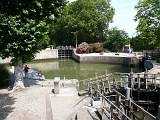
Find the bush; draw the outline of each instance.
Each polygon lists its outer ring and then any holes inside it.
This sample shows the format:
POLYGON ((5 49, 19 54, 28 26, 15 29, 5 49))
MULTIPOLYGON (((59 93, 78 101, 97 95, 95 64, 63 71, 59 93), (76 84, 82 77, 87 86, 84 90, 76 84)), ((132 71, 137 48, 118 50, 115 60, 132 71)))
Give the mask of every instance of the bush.
POLYGON ((102 44, 98 42, 97 42, 95 43, 94 44, 94 52, 99 53, 103 51, 102 44))
POLYGON ((84 42, 80 44, 77 49, 76 52, 80 54, 87 53, 96 53, 94 52, 99 53, 103 51, 103 49, 102 44, 98 42, 91 44, 89 44, 85 42, 84 42))
POLYGON ((4 87, 9 86, 9 80, 10 76, 9 72, 5 66, 4 65, 0 65, 0 87, 4 87))
POLYGON ((88 43, 84 42, 82 42, 78 47, 76 50, 77 53, 81 54, 85 53, 89 53, 89 47, 88 43))

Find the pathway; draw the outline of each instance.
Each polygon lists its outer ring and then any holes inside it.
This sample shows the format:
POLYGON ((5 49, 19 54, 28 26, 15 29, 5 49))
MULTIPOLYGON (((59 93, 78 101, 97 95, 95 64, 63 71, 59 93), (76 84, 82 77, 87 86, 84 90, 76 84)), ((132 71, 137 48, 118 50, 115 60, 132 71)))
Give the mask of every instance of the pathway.
POLYGON ((77 91, 75 87, 75 82, 69 80, 67 81, 61 81, 61 85, 60 92, 59 94, 54 94, 51 92, 53 88, 52 81, 36 82, 36 85, 33 85, 24 89, 13 92, 9 92, 5 90, 0 90, 0 120, 75 120, 75 118, 78 118, 78 120, 93 120, 93 119, 90 114, 88 109, 84 106, 89 106, 89 98, 81 97, 77 95, 77 91))

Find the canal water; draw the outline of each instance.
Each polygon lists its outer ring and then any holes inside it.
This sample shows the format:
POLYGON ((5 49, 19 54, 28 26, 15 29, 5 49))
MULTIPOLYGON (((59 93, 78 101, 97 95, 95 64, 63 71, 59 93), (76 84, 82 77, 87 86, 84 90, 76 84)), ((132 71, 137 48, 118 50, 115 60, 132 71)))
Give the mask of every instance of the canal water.
MULTIPOLYGON (((30 63, 28 63, 28 65, 29 67, 37 70, 42 72, 44 75, 46 79, 52 79, 55 77, 61 77, 61 79, 64 79, 65 76, 65 79, 76 79, 80 80, 85 79, 92 77, 94 77, 96 74, 99 75, 105 74, 107 70, 107 73, 120 72, 130 72, 130 68, 129 66, 119 65, 110 64, 104 63, 79 63, 71 59, 61 59, 57 60, 43 60, 30 63)), ((140 69, 136 67, 132 69, 134 72, 138 72, 139 70, 140 69)))

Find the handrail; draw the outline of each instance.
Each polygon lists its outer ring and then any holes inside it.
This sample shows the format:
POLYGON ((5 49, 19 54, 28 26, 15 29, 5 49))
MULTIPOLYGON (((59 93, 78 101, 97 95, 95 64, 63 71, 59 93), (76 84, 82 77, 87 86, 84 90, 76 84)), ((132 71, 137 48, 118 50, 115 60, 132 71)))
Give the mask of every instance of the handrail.
MULTIPOLYGON (((157 120, 155 119, 157 118, 148 112, 143 108, 138 105, 131 99, 130 98, 130 102, 134 105, 139 109, 145 113, 146 114, 153 119, 157 120)), ((121 96, 125 98, 125 96, 116 90, 114 90, 116 89, 112 90, 121 96)))
MULTIPOLYGON (((131 104, 131 107, 133 104, 136 108, 137 106, 137 109, 141 110, 144 114, 151 118, 151 119, 156 120, 156 117, 151 114, 148 112, 143 108, 136 104, 133 100, 129 99, 129 100, 131 104)), ((101 93, 101 90, 102 88, 99 89, 95 91, 102 97, 105 98, 105 99, 109 104, 113 105, 119 112, 120 109, 109 100, 108 99, 108 98, 101 93), (106 100, 106 99, 107 99, 108 100, 106 100)), ((112 89, 112 91, 119 95, 124 99, 127 98, 125 96, 116 90, 114 89, 112 89)), ((122 113, 123 115, 125 114, 123 113, 122 113)), ((121 112, 122 112, 122 111, 121 110, 121 112)), ((126 115, 125 116, 126 118, 126 115)))
POLYGON ((109 100, 108 101, 107 97, 100 93, 102 92, 98 91, 97 91, 99 95, 105 99, 108 103, 118 110, 118 112, 119 112, 125 116, 128 120, 131 120, 124 112, 113 103, 109 100))
MULTIPOLYGON (((115 89, 119 83, 124 87, 126 86, 124 85, 128 84, 129 80, 128 78, 128 82, 126 81, 121 81, 123 80, 118 81, 114 79, 113 79, 109 76, 111 76, 114 74, 106 74, 104 75, 97 76, 86 80, 79 81, 81 82, 88 81, 87 83, 88 87, 88 91, 89 89, 91 93, 91 97, 93 95, 92 92, 93 89, 95 89, 98 94, 109 104, 111 105, 119 112, 125 117, 129 120, 131 120, 123 111, 116 106, 113 102, 108 99, 108 97, 104 96, 103 93, 105 93, 106 84, 112 85, 110 86, 112 91, 119 95, 123 100, 126 100, 126 97, 122 94, 116 90, 115 89), (123 83, 127 83, 125 84, 123 83)), ((132 82, 131 83, 132 86, 131 86, 134 90, 134 84, 141 84, 140 75, 143 75, 146 81, 146 82, 148 81, 149 82, 145 84, 147 85, 152 84, 154 84, 156 87, 157 83, 156 81, 158 80, 157 78, 157 74, 137 73, 115 73, 114 75, 129 75, 126 77, 130 78, 132 82), (133 78, 137 78, 137 81, 132 80, 133 78), (153 77, 151 76, 152 74, 153 76, 153 77), (134 76, 132 75, 134 74, 134 76)), ((142 111, 143 113, 144 114, 154 120, 156 120, 156 117, 151 114, 148 112, 143 108, 134 102, 133 100, 129 99, 130 104, 131 106, 135 106, 138 110, 142 111)), ((125 76, 121 77, 119 78, 125 78, 123 77, 125 76)), ((134 115, 133 112, 132 115, 134 115)))

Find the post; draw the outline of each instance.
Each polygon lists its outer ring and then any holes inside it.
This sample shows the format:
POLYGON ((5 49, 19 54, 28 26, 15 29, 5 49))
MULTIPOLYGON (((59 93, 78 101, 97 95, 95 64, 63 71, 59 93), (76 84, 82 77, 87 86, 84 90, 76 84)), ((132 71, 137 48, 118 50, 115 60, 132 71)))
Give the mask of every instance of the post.
POLYGON ((104 111, 105 107, 105 100, 102 96, 102 101, 101 105, 102 111, 102 120, 103 120, 104 111))
POLYGON ((148 80, 147 82, 148 78, 148 73, 147 68, 144 74, 145 83, 145 87, 147 90, 148 86, 148 80))
MULTIPOLYGON (((131 93, 131 88, 127 87, 129 88, 126 88, 126 96, 125 105, 128 106, 129 110, 131 107, 131 103, 130 99, 131 93)), ((129 116, 129 111, 128 114, 129 116)))
POLYGON ((76 39, 76 50, 78 46, 77 43, 78 45, 77 36, 79 31, 74 31, 76 32, 72 32, 71 31, 72 35, 73 33, 76 39))
POLYGON ((140 74, 137 74, 138 87, 138 89, 140 89, 141 83, 140 78, 140 74))
POLYGON ((59 82, 60 84, 60 77, 55 77, 54 80, 54 92, 55 94, 59 94, 60 86, 59 82))
POLYGON ((120 87, 124 87, 123 84, 123 80, 124 79, 120 78, 120 87))
POLYGON ((101 87, 102 91, 102 94, 106 93, 105 92, 105 82, 102 81, 102 89, 101 87))
POLYGON ((89 82, 89 90, 90 88, 89 92, 90 90, 91 100, 91 106, 93 106, 93 102, 92 97, 93 99, 93 93, 91 79, 89 82))
POLYGON ((116 94, 116 104, 118 108, 119 108, 121 100, 121 96, 118 94, 116 94))
POLYGON ((131 89, 134 89, 134 85, 133 76, 133 72, 131 72, 130 75, 130 81, 131 87, 130 85, 131 89))
POLYGON ((128 85, 129 79, 128 81, 129 77, 125 75, 124 77, 125 81, 124 79, 125 83, 125 87, 124 85, 125 88, 130 87, 128 85))
POLYGON ((156 82, 156 74, 154 74, 154 86, 156 90, 156 85, 157 87, 156 82))
MULTIPOLYGON (((129 39, 129 53, 131 53, 131 47, 130 47, 130 39, 129 39)), ((131 61, 133 61, 131 60, 131 61)), ((132 58, 131 58, 132 59, 132 58)))
POLYGON ((126 99, 129 100, 130 100, 131 88, 127 87, 126 90, 126 99))
POLYGON ((76 35, 76 50, 78 46, 77 45, 77 32, 76 35))
POLYGON ((114 120, 112 119, 113 117, 113 109, 114 109, 112 105, 110 107, 110 120, 114 120))
POLYGON ((111 86, 109 81, 108 87, 108 91, 111 92, 111 86))

